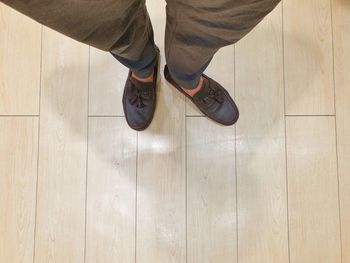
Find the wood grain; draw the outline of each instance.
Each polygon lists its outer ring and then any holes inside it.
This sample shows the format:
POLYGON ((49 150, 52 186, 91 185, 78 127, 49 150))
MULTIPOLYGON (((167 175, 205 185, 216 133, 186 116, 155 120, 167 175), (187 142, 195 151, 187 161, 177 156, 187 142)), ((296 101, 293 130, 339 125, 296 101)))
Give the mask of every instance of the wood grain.
POLYGON ((267 262, 284 263, 288 262, 287 212, 286 189, 285 140, 283 82, 282 21, 280 4, 266 19, 245 38, 236 45, 236 99, 241 112, 241 117, 237 124, 237 179, 238 225, 238 262, 260 263, 267 262), (264 43, 259 46, 255 43, 264 43))
POLYGON ((35 115, 39 114, 40 71, 41 55, 41 25, 0 2, 0 93, 0 115, 35 115))
MULTIPOLYGON (((350 143, 350 4, 348 0, 286 0, 255 29, 235 46, 224 47, 215 56, 206 73, 222 84, 236 99, 241 115, 236 127, 222 127, 206 119, 162 78, 159 87, 159 101, 154 120, 149 129, 139 134, 129 128, 123 118, 106 116, 123 116, 121 98, 128 69, 123 66, 108 53, 78 43, 45 27, 41 36, 41 25, 0 3, 0 115, 38 115, 40 110, 40 117, 0 116, 0 262, 56 262, 79 263, 87 262, 190 263, 232 262, 253 263, 350 263, 350 143), (317 117, 287 117, 287 128, 284 115, 337 115, 317 117), (40 82, 42 86, 41 105, 39 104, 40 82), (286 84, 284 95, 283 76, 286 84), (332 44, 332 24, 334 39, 332 44)), ((164 1, 147 0, 148 7, 154 27, 155 39, 162 52, 161 73, 165 64, 163 51, 165 20, 164 1)))
POLYGON ((128 263, 135 262, 135 222, 136 190, 136 132, 130 130, 123 117, 121 118, 89 118, 88 171, 87 198, 86 262, 119 262, 128 263))
POLYGON ((192 263, 212 263, 210 262, 230 263, 237 262, 236 207, 235 160, 235 127, 223 127, 202 117, 188 117, 187 122, 187 222, 187 239, 188 245, 187 262, 192 263))
POLYGON ((332 43, 331 16, 330 0, 311 0, 307 1, 299 0, 285 0, 283 4, 284 13, 285 79, 286 103, 286 114, 291 115, 330 115, 335 114, 334 107, 333 70, 332 43))
POLYGON ((335 134, 335 126, 334 117, 323 117, 295 117, 287 118, 287 138, 288 188, 290 243, 290 255, 291 263, 306 263, 313 262, 324 263, 329 262, 340 263, 340 235, 336 157, 335 134))
POLYGON ((89 115, 98 116, 123 116, 124 114, 122 104, 122 96, 126 80, 128 73, 128 69, 120 63, 108 52, 101 51, 90 46, 90 63, 89 86, 89 115))
POLYGON ((333 22, 334 34, 335 76, 336 100, 336 110, 338 153, 340 200, 342 250, 342 263, 350 263, 350 177, 350 98, 350 14, 350 2, 345 0, 333 0, 333 22))
POLYGON ((42 92, 41 97, 40 135, 39 160, 38 195, 36 233, 35 262, 70 262, 79 263, 84 261, 85 217, 86 156, 87 152, 87 113, 88 107, 87 103, 88 89, 88 47, 70 39, 49 29, 45 28, 43 34, 42 92))
POLYGON ((34 238, 35 216, 37 169, 38 137, 38 117, 1 117, 0 120, 0 218, 0 262, 6 262, 19 263, 32 262, 34 249, 34 238))

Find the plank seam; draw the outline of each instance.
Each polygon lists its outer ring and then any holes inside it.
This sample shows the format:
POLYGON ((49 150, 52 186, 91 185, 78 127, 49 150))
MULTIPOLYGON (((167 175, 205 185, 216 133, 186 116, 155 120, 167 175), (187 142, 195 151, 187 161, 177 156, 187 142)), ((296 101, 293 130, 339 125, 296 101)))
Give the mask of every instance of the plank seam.
POLYGON ((138 195, 138 159, 139 155, 138 150, 139 145, 138 142, 139 133, 137 130, 136 135, 136 158, 135 163, 136 167, 135 184, 135 214, 134 219, 135 217, 134 228, 134 248, 135 252, 134 253, 135 263, 137 262, 137 219, 138 195))
POLYGON ((332 0, 329 0, 330 6, 331 27, 332 39, 332 53, 333 81, 333 88, 334 110, 334 120, 335 142, 336 158, 337 176, 337 180, 338 202, 338 208, 339 230, 340 252, 340 262, 343 262, 343 257, 342 259, 343 254, 342 239, 342 227, 341 212, 340 191, 339 169, 338 143, 338 139, 337 134, 338 134, 337 127, 337 121, 336 92, 336 84, 335 63, 335 59, 334 38, 334 26, 333 11, 333 7, 332 0))
POLYGON ((40 153, 39 155, 40 149, 40 129, 41 117, 40 119, 41 111, 41 100, 42 80, 42 66, 43 56, 42 58, 43 50, 43 25, 41 25, 40 40, 41 47, 40 48, 40 70, 39 91, 39 106, 38 111, 39 109, 38 122, 38 133, 37 154, 37 165, 36 186, 35 207, 34 229, 34 233, 33 252, 33 263, 35 262, 36 241, 36 235, 37 215, 38 194, 39 167, 39 163, 40 153))
POLYGON ((88 68, 87 93, 87 115, 86 126, 87 124, 86 131, 86 165, 85 170, 86 168, 85 183, 85 213, 84 240, 84 263, 86 262, 86 254, 87 234, 87 215, 88 195, 88 170, 89 150, 89 118, 88 114, 89 110, 89 105, 90 85, 90 56, 91 50, 89 45, 88 52, 88 68))
MULTIPOLYGON (((238 248, 239 250, 238 243, 238 197, 238 191, 237 166, 237 126, 236 124, 234 128, 235 136, 235 140, 234 145, 235 149, 234 150, 235 156, 234 160, 235 166, 235 172, 234 170, 235 176, 235 199, 236 221, 236 262, 238 263, 239 260, 238 255, 238 248)), ((234 100, 236 100, 236 45, 234 45, 234 51, 233 49, 234 55, 234 70, 233 75, 234 73, 234 100)))
POLYGON ((285 87, 286 89, 285 68, 285 51, 284 20, 284 1, 282 1, 281 11, 282 13, 281 17, 282 29, 282 60, 283 82, 283 94, 284 104, 283 102, 284 108, 283 106, 284 114, 284 141, 285 163, 285 167, 286 195, 286 205, 287 219, 286 217, 287 223, 287 227, 288 259, 289 263, 291 262, 290 243, 290 232, 289 211, 289 199, 288 172, 288 163, 287 152, 288 148, 287 143, 287 124, 286 126, 287 121, 286 121, 288 116, 292 118, 292 115, 286 115, 286 92, 285 87))

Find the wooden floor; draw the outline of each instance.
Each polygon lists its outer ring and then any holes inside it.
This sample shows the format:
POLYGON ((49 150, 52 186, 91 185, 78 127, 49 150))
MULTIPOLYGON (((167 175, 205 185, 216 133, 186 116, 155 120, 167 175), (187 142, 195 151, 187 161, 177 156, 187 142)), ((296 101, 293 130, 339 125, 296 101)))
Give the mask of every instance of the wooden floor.
MULTIPOLYGON (((128 127, 123 116, 121 97, 127 70, 108 54, 74 41, 46 28, 1 4, 0 13, 0 263, 36 262, 79 263, 130 263, 350 263, 350 2, 346 0, 285 0, 250 34, 238 43, 220 50, 206 72, 226 87, 235 98, 242 114, 236 126, 222 127, 206 119, 161 77, 159 104, 152 126, 144 132, 137 133, 128 127)), ((155 38, 162 51, 161 70, 164 66, 165 1, 147 0, 155 31, 155 38)))

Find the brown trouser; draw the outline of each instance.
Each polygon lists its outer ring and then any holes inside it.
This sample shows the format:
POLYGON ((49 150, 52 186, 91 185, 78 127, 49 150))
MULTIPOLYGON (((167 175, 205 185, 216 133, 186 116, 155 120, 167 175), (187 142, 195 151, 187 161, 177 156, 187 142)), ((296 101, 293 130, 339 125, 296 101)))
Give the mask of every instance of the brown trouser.
MULTIPOLYGON (((167 14, 165 41, 165 51, 166 59, 169 69, 177 80, 184 85, 191 86, 197 83, 200 75, 204 70, 218 49, 236 42, 244 36, 252 29, 278 4, 280 0, 167 0, 166 10, 167 14)), ((148 46, 154 46, 152 26, 145 5, 145 0, 0 0, 11 7, 43 24, 72 38, 100 49, 111 52, 127 61, 135 62, 140 61, 147 55, 146 49, 151 50, 148 46)))

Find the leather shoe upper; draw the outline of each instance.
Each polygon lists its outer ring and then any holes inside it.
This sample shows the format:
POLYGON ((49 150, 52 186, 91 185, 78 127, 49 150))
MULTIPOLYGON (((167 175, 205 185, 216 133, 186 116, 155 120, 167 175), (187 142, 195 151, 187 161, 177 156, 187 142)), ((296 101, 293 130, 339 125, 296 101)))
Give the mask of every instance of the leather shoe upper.
POLYGON ((199 91, 192 97, 187 94, 174 80, 171 76, 167 67, 167 65, 164 70, 164 74, 166 79, 176 88, 181 92, 187 96, 199 109, 202 113, 211 119, 221 124, 226 125, 232 125, 238 120, 239 116, 239 112, 237 107, 235 103, 227 91, 218 83, 209 77, 204 74, 201 75, 204 77, 203 85, 199 91))
MULTIPOLYGON (((154 77, 152 82, 142 82, 132 77, 132 73, 130 70, 125 86, 123 96, 123 107, 126 120, 130 127, 135 130, 141 131, 147 128, 150 124, 153 118, 156 106, 156 88, 157 80, 158 62, 157 62, 154 71, 154 77)), ((159 60, 158 56, 157 61, 159 60)))
POLYGON ((199 109, 212 119, 222 124, 227 125, 232 125, 237 121, 239 113, 237 107, 232 99, 226 90, 218 83, 212 79, 203 74, 204 79, 202 88, 193 96, 193 100, 199 109))

